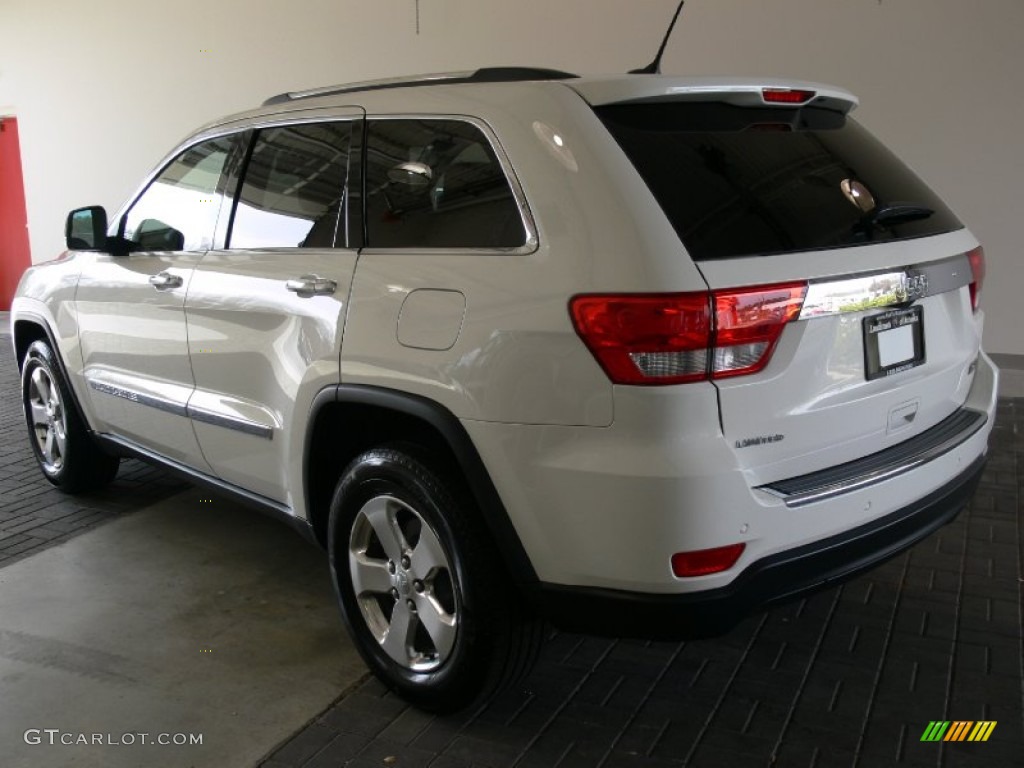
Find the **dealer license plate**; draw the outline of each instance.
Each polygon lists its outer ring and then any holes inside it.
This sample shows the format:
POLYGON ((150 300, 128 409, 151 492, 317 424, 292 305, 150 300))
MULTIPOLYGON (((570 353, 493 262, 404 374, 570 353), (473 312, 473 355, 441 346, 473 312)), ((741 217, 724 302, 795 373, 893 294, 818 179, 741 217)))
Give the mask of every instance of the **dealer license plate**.
POLYGON ((865 372, 868 380, 894 375, 925 363, 925 350, 922 306, 914 306, 909 308, 892 310, 863 319, 865 372))

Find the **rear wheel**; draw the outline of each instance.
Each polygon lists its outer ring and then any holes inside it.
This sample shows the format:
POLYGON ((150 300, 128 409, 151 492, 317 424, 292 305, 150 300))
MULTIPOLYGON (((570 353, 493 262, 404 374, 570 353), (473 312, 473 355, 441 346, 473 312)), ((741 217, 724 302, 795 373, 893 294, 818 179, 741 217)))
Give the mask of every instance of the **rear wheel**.
POLYGON ((75 407, 68 388, 50 346, 42 341, 35 341, 28 349, 22 366, 22 389, 24 409, 32 448, 44 476, 62 491, 73 493, 102 487, 109 483, 116 474, 120 460, 103 452, 93 441, 75 407))
POLYGON ((373 449, 358 457, 345 471, 332 501, 329 546, 332 573, 341 608, 360 653, 377 676, 413 704, 434 711, 452 711, 515 680, 531 668, 541 639, 539 624, 522 609, 519 594, 504 575, 499 556, 473 508, 458 486, 410 449, 373 449))

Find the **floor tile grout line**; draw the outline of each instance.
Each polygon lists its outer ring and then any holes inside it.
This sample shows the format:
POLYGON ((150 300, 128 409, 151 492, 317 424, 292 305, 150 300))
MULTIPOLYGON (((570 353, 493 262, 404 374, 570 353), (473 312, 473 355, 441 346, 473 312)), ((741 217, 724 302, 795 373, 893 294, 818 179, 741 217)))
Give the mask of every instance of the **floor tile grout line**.
POLYGON ((671 657, 648 687, 641 702, 632 712, 626 722, 619 731, 595 768, 601 768, 611 756, 616 746, 639 715, 642 706, 646 703, 657 686, 664 678, 667 673, 687 644, 681 641, 677 646, 671 657))
MULTIPOLYGON (((967 555, 970 539, 969 532, 973 505, 969 502, 961 516, 964 522, 964 537, 960 560, 958 587, 954 604, 953 636, 951 640, 951 647, 943 712, 943 717, 949 719, 953 687, 956 674, 956 662, 958 655, 958 640, 962 613, 961 606, 964 584, 964 576, 967 560, 967 555)), ((945 742, 940 742, 937 756, 936 765, 941 767, 945 762, 945 742)))
POLYGON ((545 721, 538 731, 523 748, 510 765, 510 768, 514 768, 521 763, 529 751, 548 731, 555 720, 571 702, 582 687, 591 677, 599 666, 619 643, 617 639, 612 641, 602 654, 590 667, 579 682, 573 688, 556 709, 545 721))
POLYGON ((712 721, 722 705, 727 693, 733 685, 741 667, 748 657, 752 648, 768 619, 768 613, 763 613, 757 627, 751 636, 741 656, 738 660, 731 675, 724 686, 720 694, 683 760, 682 766, 689 765, 712 721))
POLYGON ((862 720, 857 744, 855 748, 852 766, 856 767, 860 761, 866 733, 871 721, 871 716, 883 672, 886 665, 889 648, 891 644, 894 628, 903 599, 903 594, 910 563, 910 551, 906 551, 902 556, 903 566, 894 603, 890 613, 890 617, 871 690, 862 720))
POLYGON ((841 584, 835 591, 829 610, 810 656, 805 667, 803 674, 791 701, 786 716, 771 752, 769 765, 774 765, 786 734, 792 721, 795 710, 799 700, 802 695, 811 671, 823 645, 825 636, 831 623, 841 596, 846 586, 841 584))

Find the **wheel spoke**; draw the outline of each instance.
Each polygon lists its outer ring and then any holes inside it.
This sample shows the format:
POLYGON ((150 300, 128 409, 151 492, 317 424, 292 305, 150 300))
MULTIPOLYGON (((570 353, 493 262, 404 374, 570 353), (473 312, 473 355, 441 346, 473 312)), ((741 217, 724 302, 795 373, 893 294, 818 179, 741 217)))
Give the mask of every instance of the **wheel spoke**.
POLYGON ((55 441, 54 438, 54 430, 48 427, 42 447, 42 452, 46 461, 51 465, 55 463, 54 450, 55 441))
POLYGON ((449 566, 443 549, 436 535, 429 526, 423 525, 420 532, 419 540, 411 555, 411 566, 414 571, 421 579, 425 579, 430 575, 438 570, 447 570, 449 566))
POLYGON ((391 588, 391 582, 385 561, 366 557, 364 553, 353 553, 350 560, 353 589, 357 597, 369 594, 383 594, 389 592, 391 588))
POLYGON ((392 614, 389 628, 381 646, 390 657, 404 666, 409 667, 413 658, 412 643, 415 632, 417 621, 403 600, 398 600, 395 605, 392 614))
POLYGON ((31 379, 32 384, 38 394, 40 401, 44 404, 48 403, 51 399, 51 395, 49 378, 42 368, 37 368, 33 371, 31 379))
POLYGON ((456 617, 446 613, 441 608, 428 594, 418 596, 416 601, 419 619, 438 652, 440 662, 448 656, 455 641, 456 633, 456 617))
POLYGON ((65 455, 66 445, 66 436, 59 423, 53 431, 56 444, 56 455, 54 459, 55 462, 60 459, 65 455))
POLYGON ((48 415, 44 404, 33 399, 30 403, 31 416, 33 425, 46 425, 48 422, 48 415))
POLYGON ((405 538, 398 524, 395 514, 395 510, 388 497, 379 497, 370 501, 361 511, 371 525, 387 556, 391 561, 396 562, 400 560, 403 552, 407 547, 405 538))

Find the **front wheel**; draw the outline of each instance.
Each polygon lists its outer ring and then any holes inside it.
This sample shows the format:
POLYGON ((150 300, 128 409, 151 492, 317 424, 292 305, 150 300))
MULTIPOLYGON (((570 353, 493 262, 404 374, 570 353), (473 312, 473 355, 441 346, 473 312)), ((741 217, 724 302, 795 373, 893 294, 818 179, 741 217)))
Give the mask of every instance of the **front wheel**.
POLYGON ((35 341, 28 347, 22 368, 22 389, 24 410, 33 452, 44 475, 50 482, 65 492, 72 493, 99 488, 109 483, 116 474, 120 460, 103 452, 92 439, 71 398, 70 391, 49 345, 43 341, 35 341))
POLYGON ((373 672, 412 704, 434 711, 452 711, 501 688, 530 669, 540 643, 539 625, 522 609, 518 592, 504 575, 499 556, 471 503, 454 482, 406 449, 379 448, 362 454, 346 469, 332 500, 329 539, 329 551, 333 582, 354 643, 373 672))

